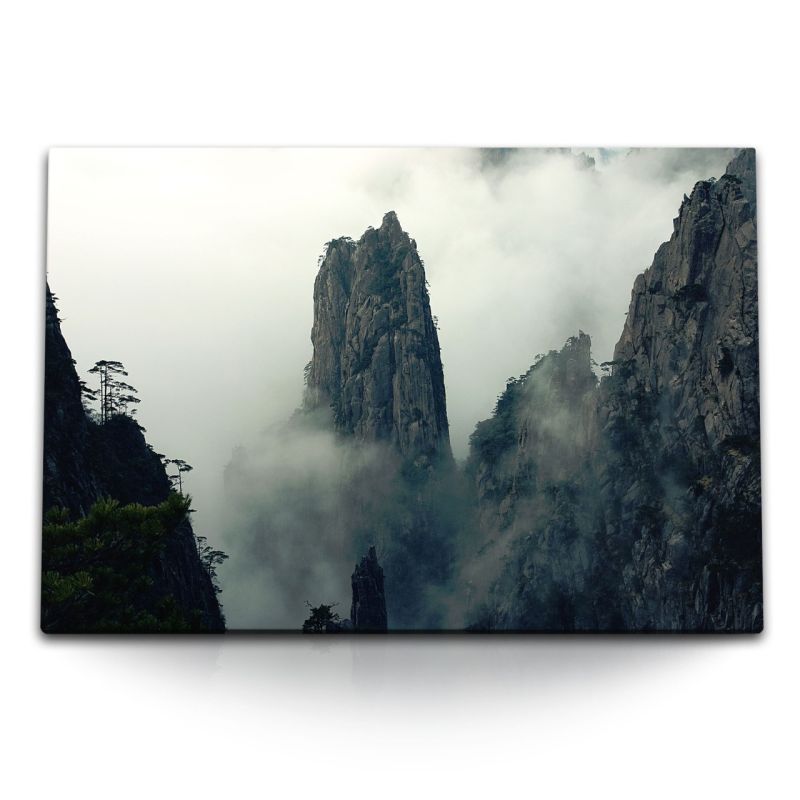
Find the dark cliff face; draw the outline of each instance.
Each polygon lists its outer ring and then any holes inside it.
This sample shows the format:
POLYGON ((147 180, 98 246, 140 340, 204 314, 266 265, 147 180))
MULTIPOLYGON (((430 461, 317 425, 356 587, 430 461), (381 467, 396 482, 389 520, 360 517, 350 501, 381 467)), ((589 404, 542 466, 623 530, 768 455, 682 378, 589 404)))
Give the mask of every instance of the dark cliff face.
POLYGON ((314 285, 313 358, 309 367, 305 405, 307 410, 332 407, 336 429, 364 441, 388 441, 406 458, 450 456, 444 383, 437 331, 431 314, 424 269, 413 240, 403 231, 394 212, 388 212, 379 229, 369 229, 357 243, 345 238, 330 242, 314 285))
POLYGON ((351 585, 352 599, 349 618, 341 620, 331 604, 312 607, 310 616, 304 623, 302 629, 303 633, 385 633, 388 629, 386 603, 384 589, 384 573, 379 563, 374 545, 370 546, 367 553, 356 565, 351 577, 351 585))
POLYGON ((616 350, 613 374, 602 387, 598 420, 607 442, 615 445, 599 478, 613 481, 621 505, 604 520, 631 549, 631 562, 624 572, 624 617, 636 626, 721 630, 760 630, 763 618, 761 590, 761 511, 755 168, 755 151, 741 151, 718 182, 700 182, 681 207, 672 238, 658 250, 652 266, 635 282, 628 318, 616 350))
POLYGON ((370 547, 367 555, 363 557, 354 570, 351 581, 352 587, 352 600, 350 618, 354 630, 358 632, 385 632, 387 628, 387 615, 384 588, 384 573, 378 561, 375 548, 370 547))
MULTIPOLYGON (((43 506, 45 511, 55 507, 68 509, 73 516, 82 517, 100 498, 112 498, 123 504, 137 503, 147 506, 159 504, 170 495, 170 483, 160 458, 146 442, 141 427, 130 417, 119 414, 101 426, 89 418, 83 408, 80 383, 71 354, 62 334, 53 297, 48 286, 46 299, 43 506)), ((151 567, 152 585, 143 601, 143 605, 155 604, 165 597, 172 597, 180 610, 188 616, 194 616, 199 612, 203 628, 212 631, 224 631, 224 621, 211 579, 200 561, 191 524, 187 518, 175 530, 151 567)))
POLYGON ((45 510, 54 506, 65 507, 84 515, 92 504, 102 493, 87 462, 91 436, 90 427, 81 400, 81 387, 70 351, 61 333, 58 315, 53 296, 47 286, 46 292, 45 341, 44 430, 43 489, 43 505, 45 510))
POLYGON ((582 333, 568 340, 561 352, 552 351, 543 357, 518 379, 509 382, 499 400, 493 417, 478 424, 471 438, 471 454, 467 469, 476 484, 486 522, 505 529, 519 511, 516 499, 536 491, 538 487, 572 478, 580 471, 586 457, 588 430, 587 422, 597 381, 590 364, 590 337, 582 333))
POLYGON ((489 601, 473 615, 471 622, 479 628, 500 629, 551 630, 594 629, 607 622, 602 606, 596 610, 591 590, 599 587, 593 571, 602 555, 595 524, 598 493, 593 468, 593 437, 597 379, 592 369, 589 337, 582 333, 568 340, 561 351, 550 351, 517 380, 509 381, 492 418, 478 424, 472 438, 467 471, 477 491, 478 523, 484 537, 481 556, 465 570, 465 579, 489 592, 489 601))
POLYGON ((758 630, 762 627, 760 555, 761 522, 756 237, 754 152, 745 150, 732 161, 723 179, 698 183, 679 211, 672 238, 659 249, 651 267, 635 281, 628 317, 608 375, 594 389, 587 343, 579 348, 572 339, 561 353, 549 356, 507 391, 495 417, 476 428, 470 463, 478 494, 482 528, 505 560, 477 624, 484 627, 558 629, 758 630), (544 371, 566 359, 576 364, 577 382, 553 381, 544 371))

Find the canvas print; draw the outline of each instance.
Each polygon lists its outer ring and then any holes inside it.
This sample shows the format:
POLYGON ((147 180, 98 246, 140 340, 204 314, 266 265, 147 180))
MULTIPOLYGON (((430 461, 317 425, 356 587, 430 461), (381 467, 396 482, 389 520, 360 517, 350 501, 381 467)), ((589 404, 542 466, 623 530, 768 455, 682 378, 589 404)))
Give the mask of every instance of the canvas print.
POLYGON ((762 591, 756 168, 753 149, 59 148, 49 153, 44 375, 44 446, 41 626, 47 633, 116 633, 262 631, 338 634, 404 632, 759 632, 763 625, 762 591))

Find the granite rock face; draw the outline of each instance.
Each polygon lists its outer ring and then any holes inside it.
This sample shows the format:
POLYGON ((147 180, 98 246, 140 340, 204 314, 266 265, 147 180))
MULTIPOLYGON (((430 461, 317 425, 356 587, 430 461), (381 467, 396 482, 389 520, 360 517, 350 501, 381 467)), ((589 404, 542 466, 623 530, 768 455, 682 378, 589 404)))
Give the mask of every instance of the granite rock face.
POLYGON ((403 457, 411 459, 451 456, 444 384, 437 331, 430 308, 424 268, 413 239, 403 231, 395 213, 389 211, 378 229, 368 229, 357 243, 347 237, 330 241, 314 285, 313 357, 307 373, 306 410, 331 408, 336 429, 360 440, 390 442, 403 457))
POLYGON ((596 567, 602 554, 596 524, 599 497, 593 461, 597 388, 590 355, 591 339, 583 332, 568 340, 562 350, 549 352, 517 379, 509 381, 492 418, 479 423, 470 441, 471 449, 467 470, 477 493, 478 525, 484 537, 481 555, 466 573, 471 585, 489 581, 488 600, 469 621, 477 628, 525 630, 568 630, 597 628, 602 608, 595 610, 593 592, 597 587, 596 567))
POLYGON ((357 242, 345 237, 329 241, 314 284, 313 358, 307 368, 303 413, 298 417, 334 429, 342 448, 343 463, 362 448, 370 452, 374 463, 370 474, 343 475, 339 492, 354 498, 348 513, 350 530, 334 533, 333 538, 346 542, 355 554, 380 541, 386 578, 386 600, 393 627, 407 629, 436 627, 442 610, 429 602, 428 592, 439 589, 449 580, 457 524, 449 502, 457 477, 450 446, 443 373, 437 329, 431 312, 424 267, 415 243, 401 227, 395 212, 389 211, 378 229, 368 229, 357 242))
POLYGON ((525 629, 758 631, 762 628, 760 451, 755 181, 754 151, 740 151, 719 181, 701 181, 681 206, 671 239, 658 249, 651 267, 636 279, 627 319, 607 375, 594 387, 587 336, 576 337, 507 387, 493 419, 480 423, 473 438, 470 468, 477 491, 482 529, 502 564, 483 608, 474 618, 475 627, 525 629))
MULTIPOLYGON (((44 436, 43 471, 43 511, 56 507, 68 509, 74 516, 84 516, 95 502, 102 498, 113 498, 123 504, 157 505, 170 494, 170 483, 160 458, 146 442, 141 427, 129 416, 117 415, 101 426, 90 419, 83 408, 81 387, 71 354, 62 334, 54 299, 48 287, 46 297, 44 436)), ((152 586, 141 602, 157 604, 164 597, 172 597, 180 610, 190 617, 199 611, 203 627, 210 631, 224 631, 224 620, 211 579, 200 561, 191 524, 188 519, 178 526, 151 568, 152 586)))
POLYGON ((635 282, 628 318, 616 349, 612 377, 601 392, 600 422, 608 440, 634 435, 630 454, 623 449, 602 475, 618 481, 619 512, 605 518, 631 545, 632 559, 624 571, 623 615, 633 626, 715 630, 760 630, 762 626, 760 445, 755 170, 754 150, 739 152, 718 182, 700 182, 681 207, 672 238, 658 250, 652 266, 635 282), (631 518, 641 506, 653 509, 651 519, 633 525, 631 518), (631 428, 631 419, 645 423, 631 428))

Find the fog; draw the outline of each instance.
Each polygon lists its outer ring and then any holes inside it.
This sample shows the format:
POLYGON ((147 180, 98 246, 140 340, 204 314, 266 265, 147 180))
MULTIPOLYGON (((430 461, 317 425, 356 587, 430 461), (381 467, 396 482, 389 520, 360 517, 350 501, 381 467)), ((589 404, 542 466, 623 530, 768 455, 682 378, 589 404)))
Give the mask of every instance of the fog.
MULTIPOLYGON (((138 417, 155 449, 194 465, 186 485, 194 500, 196 531, 228 549, 232 559, 221 571, 225 608, 232 626, 252 624, 251 602, 278 608, 282 601, 237 559, 223 483, 223 472, 237 446, 248 447, 288 418, 301 401, 303 368, 311 357, 312 293, 318 257, 329 239, 346 234, 355 238, 392 208, 416 243, 426 266, 433 313, 438 317, 453 450, 459 460, 467 454, 467 439, 477 421, 488 416, 508 377, 525 371, 538 353, 557 348, 580 328, 592 336, 595 360, 609 360, 622 328, 634 277, 648 266, 658 245, 669 237, 680 201, 698 179, 722 175, 730 150, 666 150, 486 151, 459 149, 56 149, 50 154, 48 200, 48 270, 51 289, 59 296, 63 331, 83 378, 97 359, 122 360, 141 399, 138 417)), ((312 456, 311 473, 300 469, 310 459, 297 456, 301 478, 317 480, 324 462, 312 456)), ((265 462, 263 487, 281 481, 265 462)), ((327 576, 312 578, 327 592, 327 576)))
MULTIPOLYGON (((233 590, 223 600, 229 625, 250 629, 297 629, 307 614, 306 602, 340 604, 335 613, 349 616, 350 576, 356 555, 366 548, 359 527, 361 519, 376 515, 363 512, 364 489, 369 487, 365 497, 385 497, 392 485, 393 470, 386 466, 384 448, 374 445, 348 447, 329 430, 279 425, 254 437, 246 448, 238 448, 225 471, 225 510, 220 515, 224 530, 220 539, 231 555, 227 570, 233 590)), ((384 556, 383 537, 377 532, 379 551, 384 556)))

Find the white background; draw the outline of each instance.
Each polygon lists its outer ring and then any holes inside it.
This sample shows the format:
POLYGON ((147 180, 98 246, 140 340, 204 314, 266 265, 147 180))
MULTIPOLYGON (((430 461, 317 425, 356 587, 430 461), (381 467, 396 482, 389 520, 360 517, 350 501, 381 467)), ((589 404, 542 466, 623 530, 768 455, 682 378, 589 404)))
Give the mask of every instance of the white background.
POLYGON ((520 4, 504 3, 282 3, 150 3, 5 3, 0 22, 2 301, 3 394, 2 528, 3 694, 0 787, 8 797, 327 797, 797 797, 798 648, 797 421, 798 215, 797 22, 787 4, 721 2, 520 4), (761 637, 418 639, 345 641, 260 638, 192 639, 45 639, 37 630, 45 154, 49 145, 140 144, 752 145, 758 147, 761 289, 767 631, 761 637))

